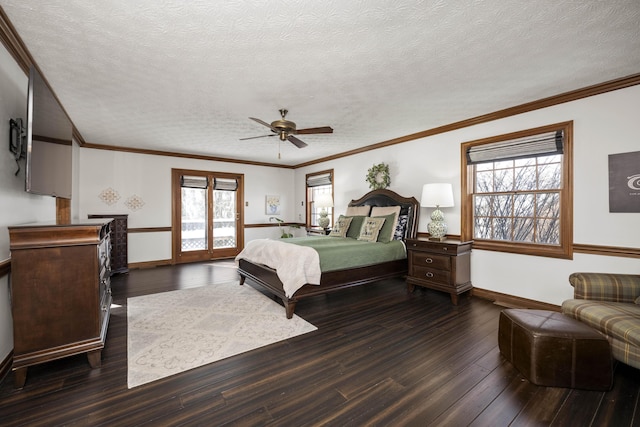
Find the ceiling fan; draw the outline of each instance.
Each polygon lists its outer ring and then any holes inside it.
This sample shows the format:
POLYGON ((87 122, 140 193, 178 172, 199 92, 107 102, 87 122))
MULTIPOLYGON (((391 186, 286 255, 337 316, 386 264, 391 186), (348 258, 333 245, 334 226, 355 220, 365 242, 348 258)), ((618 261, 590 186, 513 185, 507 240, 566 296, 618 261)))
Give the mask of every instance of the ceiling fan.
POLYGON ((289 111, 285 109, 279 109, 282 119, 274 121, 270 124, 260 119, 249 117, 251 119, 271 129, 272 134, 246 138, 242 138, 239 140, 245 140, 278 135, 281 141, 285 141, 287 140, 299 148, 303 148, 308 145, 293 135, 305 134, 333 133, 333 129, 329 126, 301 129, 296 129, 296 125, 294 122, 286 120, 286 115, 289 111))

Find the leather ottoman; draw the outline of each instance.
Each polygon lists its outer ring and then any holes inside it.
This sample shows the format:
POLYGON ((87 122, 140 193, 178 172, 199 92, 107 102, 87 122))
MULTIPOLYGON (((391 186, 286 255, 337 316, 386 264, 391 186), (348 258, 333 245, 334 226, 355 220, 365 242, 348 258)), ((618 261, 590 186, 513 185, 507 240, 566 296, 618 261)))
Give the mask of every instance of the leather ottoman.
POLYGON ((606 338, 597 331, 578 321, 558 312, 542 310, 514 309, 506 309, 501 312, 499 322, 499 348, 504 357, 513 364, 516 369, 531 382, 536 385, 594 390, 609 390, 612 385, 612 359, 610 346, 606 338))

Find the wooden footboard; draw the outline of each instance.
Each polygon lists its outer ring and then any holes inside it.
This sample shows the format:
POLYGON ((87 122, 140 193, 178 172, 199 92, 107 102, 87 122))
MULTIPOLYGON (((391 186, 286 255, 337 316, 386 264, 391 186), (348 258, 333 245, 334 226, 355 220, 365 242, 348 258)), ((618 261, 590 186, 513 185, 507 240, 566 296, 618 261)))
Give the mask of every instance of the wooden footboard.
POLYGON ((286 318, 291 318, 294 314, 296 303, 302 298, 324 294, 354 286, 358 286, 388 278, 405 276, 407 272, 407 260, 403 259, 369 266, 328 272, 322 274, 320 285, 305 285, 301 288, 290 298, 285 295, 282 282, 278 278, 276 271, 263 265, 253 263, 240 258, 238 271, 241 277, 241 286, 248 279, 282 300, 286 310, 286 318))

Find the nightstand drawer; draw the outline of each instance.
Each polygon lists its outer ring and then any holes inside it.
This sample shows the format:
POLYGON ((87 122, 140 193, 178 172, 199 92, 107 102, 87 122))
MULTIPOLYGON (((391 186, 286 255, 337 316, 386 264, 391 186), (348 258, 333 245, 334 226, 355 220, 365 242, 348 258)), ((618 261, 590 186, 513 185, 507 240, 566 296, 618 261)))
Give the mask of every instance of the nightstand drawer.
POLYGON ((419 280, 426 280, 428 281, 446 285, 449 285, 450 281, 450 272, 446 270, 440 270, 433 268, 421 266, 414 266, 412 277, 419 280))
POLYGON ((451 258, 448 256, 444 256, 438 255, 431 253, 412 251, 411 256, 412 265, 415 267, 427 267, 431 269, 436 269, 450 271, 451 269, 451 258))
POLYGON ((408 249, 412 249, 438 253, 445 255, 455 255, 459 249, 460 245, 458 244, 443 242, 433 242, 425 240, 408 240, 407 245, 408 249))

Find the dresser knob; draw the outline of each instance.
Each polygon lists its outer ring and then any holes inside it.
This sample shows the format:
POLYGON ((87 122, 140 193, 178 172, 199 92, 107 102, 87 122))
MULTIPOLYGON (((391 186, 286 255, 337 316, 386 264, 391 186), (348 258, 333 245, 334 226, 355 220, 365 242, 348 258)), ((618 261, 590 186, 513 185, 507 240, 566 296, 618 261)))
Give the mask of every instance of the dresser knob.
POLYGON ((429 258, 427 258, 426 257, 425 262, 429 264, 432 263, 433 263, 433 259, 429 258))
POLYGON ((426 275, 426 277, 432 278, 434 276, 432 272, 428 272, 424 275, 426 275))
POLYGON ((443 250, 446 251, 449 249, 446 247, 444 247, 443 250))

